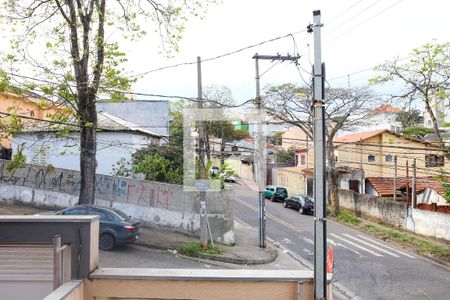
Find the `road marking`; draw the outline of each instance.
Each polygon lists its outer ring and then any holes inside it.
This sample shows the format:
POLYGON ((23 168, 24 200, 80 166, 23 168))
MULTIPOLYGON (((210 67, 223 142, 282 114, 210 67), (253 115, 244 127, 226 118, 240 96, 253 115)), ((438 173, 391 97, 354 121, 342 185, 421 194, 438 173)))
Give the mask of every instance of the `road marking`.
POLYGON ((341 240, 358 248, 379 257, 383 257, 383 255, 382 255, 364 247, 350 241, 335 234, 331 233, 329 234, 336 238, 341 240))
MULTIPOLYGON (((303 232, 303 230, 271 214, 266 212, 266 217, 271 219, 289 228, 298 233, 303 232)), ((236 199, 235 200, 235 201, 257 212, 258 212, 258 208, 243 201, 236 199)))
POLYGON ((396 249, 392 247, 386 245, 382 243, 369 238, 370 237, 368 237, 358 234, 358 236, 366 240, 371 241, 371 242, 379 245, 397 252, 398 253, 413 259, 415 259, 415 257, 404 252, 396 249))
POLYGON ((353 236, 344 233, 343 235, 354 240, 358 241, 358 242, 366 245, 378 250, 394 257, 401 257, 396 254, 392 253, 389 251, 373 245, 368 242, 361 240, 353 236))
POLYGON ((305 241, 306 242, 310 244, 314 244, 314 241, 313 240, 306 237, 303 237, 303 238, 305 241))

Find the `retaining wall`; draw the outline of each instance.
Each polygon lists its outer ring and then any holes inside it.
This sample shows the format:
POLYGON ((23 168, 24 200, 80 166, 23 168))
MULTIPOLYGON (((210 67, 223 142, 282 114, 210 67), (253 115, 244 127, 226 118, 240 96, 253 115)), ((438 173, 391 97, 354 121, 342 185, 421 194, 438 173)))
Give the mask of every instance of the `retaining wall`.
MULTIPOLYGON (((120 209, 134 218, 141 220, 146 226, 163 228, 192 235, 199 235, 200 220, 199 211, 199 191, 184 191, 182 186, 157 182, 146 181, 103 175, 96 175, 96 204, 120 209)), ((40 207, 65 208, 77 204, 80 187, 80 172, 66 169, 47 168, 42 166, 28 165, 10 172, 5 169, 8 161, 0 160, 0 198, 5 201, 22 203, 40 207)), ((234 242, 234 218, 232 205, 234 194, 233 189, 206 192, 208 219, 212 235, 214 240, 222 243, 229 244, 234 242)))
MULTIPOLYGON (((370 195, 360 194, 347 190, 338 190, 340 206, 353 212, 357 215, 376 219, 376 220, 419 234, 447 240, 450 240, 450 214, 419 209, 415 209, 409 208, 409 214, 407 214, 406 206, 406 202, 397 202, 370 195)), ((421 207, 422 203, 417 206, 421 207)))

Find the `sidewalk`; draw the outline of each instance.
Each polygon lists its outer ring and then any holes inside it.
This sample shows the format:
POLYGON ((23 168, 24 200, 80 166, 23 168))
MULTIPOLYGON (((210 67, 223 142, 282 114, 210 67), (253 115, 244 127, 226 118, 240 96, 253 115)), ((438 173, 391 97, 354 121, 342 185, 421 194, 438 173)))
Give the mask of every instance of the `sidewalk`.
MULTIPOLYGON (((266 248, 264 249, 258 247, 257 233, 256 229, 246 224, 239 220, 235 220, 235 233, 236 245, 232 246, 228 246, 219 244, 214 245, 222 250, 222 254, 211 254, 199 253, 200 258, 234 264, 245 265, 266 264, 274 261, 278 255, 278 251, 272 244, 268 243, 266 248)), ((198 237, 192 237, 181 234, 159 229, 141 228, 141 234, 139 239, 136 244, 147 247, 160 249, 175 250, 184 243, 195 241, 199 241, 198 237)))
POLYGON ((253 180, 249 179, 239 178, 238 181, 239 183, 242 182, 241 184, 248 186, 251 190, 258 192, 259 190, 258 184, 253 180))

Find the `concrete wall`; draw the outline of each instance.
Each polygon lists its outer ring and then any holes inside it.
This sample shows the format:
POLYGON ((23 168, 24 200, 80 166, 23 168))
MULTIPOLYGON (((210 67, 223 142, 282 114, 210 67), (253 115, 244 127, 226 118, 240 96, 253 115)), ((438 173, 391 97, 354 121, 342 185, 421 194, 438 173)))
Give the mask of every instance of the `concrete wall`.
POLYGON ((448 240, 450 241, 450 214, 428 211, 420 209, 414 209, 410 208, 410 215, 407 217, 406 202, 396 202, 375 196, 354 193, 353 191, 343 190, 339 190, 339 198, 340 206, 353 212, 357 215, 376 219, 377 220, 412 232, 418 234, 448 240))
POLYGON ((339 190, 338 193, 340 206, 354 212, 356 215, 370 217, 391 225, 402 228, 405 228, 406 208, 406 204, 402 202, 396 202, 382 199, 378 197, 364 194, 358 194, 352 191, 346 190, 339 190))
POLYGON ((412 212, 412 222, 407 222, 407 230, 411 231, 415 233, 427 236, 431 236, 437 238, 448 240, 450 240, 450 215, 442 213, 436 212, 432 212, 419 209, 413 209, 412 212))
MULTIPOLYGON (((127 299, 195 299, 199 300, 220 299, 238 299, 259 300, 270 299, 301 300, 314 299, 313 292, 313 271, 281 270, 214 270, 172 269, 148 269, 142 268, 136 269, 102 268, 91 274, 89 280, 85 281, 85 300, 127 299)), ((328 282, 327 291, 330 296, 326 299, 332 299, 332 285, 328 282)))
MULTIPOLYGON (((183 186, 156 182, 133 180, 128 178, 97 175, 96 180, 96 203, 99 205, 115 207, 140 220, 147 226, 163 228, 193 235, 199 235, 200 220, 199 213, 199 192, 189 192, 183 191, 183 186)), ((59 169, 50 170, 44 167, 30 165, 17 169, 10 174, 6 169, 7 161, 0 161, 0 192, 1 198, 7 201, 15 201, 30 205, 62 208, 77 205, 80 186, 80 176, 78 171, 59 169)), ((233 190, 225 190, 206 192, 207 208, 213 239, 228 244, 234 242, 233 190)))

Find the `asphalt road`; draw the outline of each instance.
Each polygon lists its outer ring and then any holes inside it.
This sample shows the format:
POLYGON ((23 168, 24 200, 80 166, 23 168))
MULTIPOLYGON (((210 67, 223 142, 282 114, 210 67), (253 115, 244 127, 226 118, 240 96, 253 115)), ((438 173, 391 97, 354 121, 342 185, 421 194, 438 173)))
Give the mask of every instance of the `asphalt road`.
MULTIPOLYGON (((449 299, 450 285, 450 270, 418 255, 344 225, 328 220, 327 233, 328 244, 332 246, 334 253, 334 258, 335 298, 354 299, 405 299, 412 300, 434 299, 438 300, 449 299)), ((266 200, 267 236, 278 242, 284 247, 288 249, 308 265, 313 266, 313 227, 313 215, 302 215, 295 210, 283 208, 282 203, 273 203, 266 200)), ((234 184, 235 190, 235 196, 234 211, 236 216, 252 226, 258 226, 257 211, 257 193, 240 184, 234 184)))

